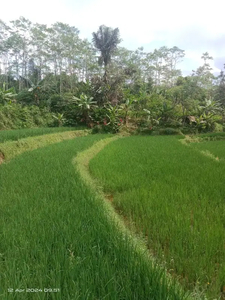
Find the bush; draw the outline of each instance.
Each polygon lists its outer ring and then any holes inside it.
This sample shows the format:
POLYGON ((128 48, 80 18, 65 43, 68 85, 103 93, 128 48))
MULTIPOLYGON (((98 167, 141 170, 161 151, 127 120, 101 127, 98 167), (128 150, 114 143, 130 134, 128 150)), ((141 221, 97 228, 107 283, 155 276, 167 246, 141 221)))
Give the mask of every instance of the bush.
POLYGON ((53 94, 48 101, 48 105, 49 105, 51 111, 57 113, 62 113, 63 109, 62 105, 63 101, 63 100, 62 96, 61 96, 57 94, 53 94))
POLYGON ((23 128, 42 127, 53 126, 54 118, 53 119, 53 114, 49 112, 47 108, 42 109, 36 106, 26 106, 24 107, 20 104, 11 104, 9 105, 1 105, 0 108, 0 130, 5 129, 16 129, 23 128))
POLYGON ((183 134, 197 134, 198 132, 198 131, 195 127, 191 126, 182 126, 184 127, 180 128, 180 130, 182 133, 183 134))
POLYGON ((35 99, 34 94, 33 92, 29 92, 28 90, 24 90, 20 92, 19 92, 16 97, 17 102, 24 105, 31 105, 35 103, 35 99))
POLYGON ((102 126, 101 125, 98 125, 94 126, 92 130, 92 134, 101 133, 103 132, 102 126))
POLYGON ((163 128, 159 129, 159 134, 162 135, 182 135, 182 132, 180 130, 172 128, 163 128))
POLYGON ((146 135, 152 135, 153 131, 151 128, 144 128, 138 127, 136 131, 137 134, 146 135))
POLYGON ((214 132, 223 132, 223 125, 215 122, 213 125, 213 129, 212 127, 213 131, 214 132))
POLYGON ((169 119, 168 121, 163 124, 163 126, 167 127, 168 128, 175 128, 177 129, 182 127, 182 123, 181 122, 177 120, 169 119))

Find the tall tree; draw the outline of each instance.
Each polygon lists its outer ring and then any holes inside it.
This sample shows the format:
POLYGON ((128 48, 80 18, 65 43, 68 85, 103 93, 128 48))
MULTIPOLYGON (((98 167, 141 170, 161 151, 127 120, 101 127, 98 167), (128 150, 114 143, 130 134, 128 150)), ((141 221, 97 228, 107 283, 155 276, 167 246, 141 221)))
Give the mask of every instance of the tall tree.
POLYGON ((204 64, 201 66, 195 71, 193 71, 192 76, 195 76, 198 82, 198 85, 203 88, 206 89, 208 98, 212 98, 213 92, 213 81, 215 78, 213 74, 212 75, 212 70, 213 70, 209 63, 210 60, 213 60, 213 57, 209 56, 209 54, 210 53, 206 52, 200 57, 204 60, 204 64))
POLYGON ((23 90, 22 89, 27 87, 27 84, 25 80, 24 82, 24 78, 27 78, 28 74, 28 62, 30 58, 30 36, 31 22, 23 17, 21 17, 17 20, 13 21, 10 22, 11 26, 12 32, 7 42, 8 45, 11 49, 10 53, 11 59, 11 69, 17 77, 19 81, 19 90, 23 90))
MULTIPOLYGON (((224 108, 225 106, 225 73, 222 69, 220 73, 221 74, 217 77, 218 83, 218 85, 216 87, 215 96, 215 100, 219 102, 223 105, 224 108)), ((225 69, 225 63, 224 65, 224 71, 225 69)))
POLYGON ((173 48, 168 49, 167 58, 166 56, 167 66, 167 70, 165 74, 166 85, 171 87, 176 84, 175 83, 178 77, 181 76, 181 70, 177 69, 176 68, 178 63, 182 61, 182 59, 185 55, 185 51, 178 48, 179 47, 174 46, 173 48))
POLYGON ((107 78, 108 68, 107 68, 111 60, 112 55, 116 49, 118 44, 120 43, 119 30, 118 28, 113 29, 104 25, 101 25, 96 33, 94 31, 93 34, 93 43, 97 50, 100 51, 101 55, 99 58, 99 63, 100 65, 104 64, 105 73, 104 74, 104 78, 105 82, 107 82, 107 78))

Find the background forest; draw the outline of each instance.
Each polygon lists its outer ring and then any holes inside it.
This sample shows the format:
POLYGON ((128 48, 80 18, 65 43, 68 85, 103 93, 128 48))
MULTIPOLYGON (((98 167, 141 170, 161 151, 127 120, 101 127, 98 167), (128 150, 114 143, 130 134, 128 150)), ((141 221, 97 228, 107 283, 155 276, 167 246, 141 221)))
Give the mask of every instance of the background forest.
POLYGON ((222 69, 219 76, 214 76, 210 64, 213 59, 208 52, 202 54, 202 65, 192 72, 190 76, 183 77, 179 65, 185 55, 185 51, 177 47, 169 48, 165 46, 150 52, 145 52, 143 48, 132 51, 119 46, 121 40, 118 28, 114 29, 103 25, 94 32, 92 42, 79 38, 79 30, 75 27, 58 22, 49 27, 43 24, 35 24, 22 17, 7 24, 0 20, 0 129, 10 129, 31 127, 56 126, 69 126, 86 125, 93 128, 93 132, 117 132, 121 130, 133 133, 162 134, 193 133, 224 130, 225 86, 225 74, 222 69))

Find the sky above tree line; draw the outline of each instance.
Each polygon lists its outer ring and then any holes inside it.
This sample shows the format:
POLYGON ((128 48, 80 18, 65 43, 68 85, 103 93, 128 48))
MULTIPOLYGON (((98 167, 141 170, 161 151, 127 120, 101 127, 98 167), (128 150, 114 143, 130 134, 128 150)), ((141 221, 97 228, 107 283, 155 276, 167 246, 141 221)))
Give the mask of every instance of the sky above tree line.
POLYGON ((219 74, 225 63, 225 45, 224 6, 224 0, 205 1, 201 0, 177 1, 179 0, 159 0, 155 1, 143 0, 134 1, 126 0, 115 0, 111 1, 103 0, 56 0, 52 1, 40 0, 34 3, 28 0, 11 0, 10 3, 4 1, 1 5, 1 12, 0 19, 5 22, 18 19, 21 15, 28 19, 33 23, 37 23, 50 25, 56 22, 62 22, 74 26, 79 29, 81 38, 87 38, 90 42, 92 38, 92 32, 97 31, 100 25, 105 25, 114 28, 118 27, 120 31, 120 35, 122 39, 121 46, 131 50, 135 50, 139 47, 144 47, 144 51, 150 52, 163 46, 171 47, 176 46, 185 51, 185 57, 182 62, 178 66, 182 71, 183 75, 189 75, 204 63, 201 59, 202 53, 207 52, 215 59, 211 64, 214 74, 219 74))

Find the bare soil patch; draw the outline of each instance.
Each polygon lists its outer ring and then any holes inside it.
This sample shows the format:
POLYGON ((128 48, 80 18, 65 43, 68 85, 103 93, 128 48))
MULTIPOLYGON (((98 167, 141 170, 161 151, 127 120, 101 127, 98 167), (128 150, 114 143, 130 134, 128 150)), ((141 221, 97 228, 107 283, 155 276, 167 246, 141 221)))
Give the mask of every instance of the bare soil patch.
POLYGON ((4 159, 4 154, 0 152, 0 164, 3 163, 4 159))

